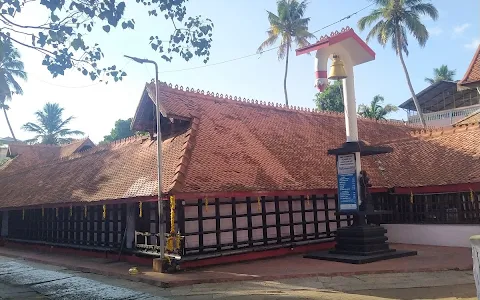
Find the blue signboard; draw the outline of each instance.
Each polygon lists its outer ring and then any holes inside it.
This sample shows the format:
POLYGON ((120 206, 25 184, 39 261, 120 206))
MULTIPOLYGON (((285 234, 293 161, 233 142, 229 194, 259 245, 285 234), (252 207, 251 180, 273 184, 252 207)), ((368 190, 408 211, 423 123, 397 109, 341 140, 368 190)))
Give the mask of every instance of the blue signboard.
POLYGON ((356 166, 355 161, 355 154, 350 154, 346 155, 337 155, 337 172, 338 194, 338 204, 339 210, 343 212, 348 211, 353 211, 358 209, 357 192, 356 166))

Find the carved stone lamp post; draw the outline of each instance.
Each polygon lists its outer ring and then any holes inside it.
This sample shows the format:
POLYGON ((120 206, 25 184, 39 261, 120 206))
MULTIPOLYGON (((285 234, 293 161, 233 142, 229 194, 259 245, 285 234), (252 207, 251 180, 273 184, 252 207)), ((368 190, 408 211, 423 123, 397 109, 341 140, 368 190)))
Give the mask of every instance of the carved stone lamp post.
POLYGON ((398 251, 389 248, 385 234, 386 230, 382 226, 367 225, 365 216, 382 213, 373 211, 368 190, 370 184, 366 172, 361 170, 361 156, 366 156, 392 152, 391 147, 372 147, 359 140, 358 133, 353 67, 375 59, 375 53, 352 29, 347 27, 328 36, 321 37, 318 42, 301 49, 296 50, 296 54, 300 55, 315 51, 315 85, 322 93, 328 84, 328 80, 342 80, 345 112, 346 141, 340 148, 328 150, 328 154, 336 156, 338 192, 338 214, 353 215, 354 221, 352 226, 337 229, 336 245, 334 250, 312 253, 305 257, 352 263, 366 263, 385 259, 416 255, 416 251, 398 251), (331 70, 327 76, 327 65, 328 59, 333 59, 331 70))

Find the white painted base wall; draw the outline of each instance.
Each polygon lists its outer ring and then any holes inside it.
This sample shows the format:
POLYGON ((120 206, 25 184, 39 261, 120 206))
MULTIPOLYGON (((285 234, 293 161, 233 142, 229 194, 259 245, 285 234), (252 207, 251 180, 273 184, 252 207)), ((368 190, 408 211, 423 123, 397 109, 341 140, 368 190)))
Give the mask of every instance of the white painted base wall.
POLYGON ((449 225, 443 224, 435 225, 427 224, 423 225, 411 224, 383 224, 382 226, 387 229, 388 242, 393 243, 415 244, 426 245, 446 246, 463 247, 471 247, 469 239, 471 236, 480 234, 480 225, 449 225))

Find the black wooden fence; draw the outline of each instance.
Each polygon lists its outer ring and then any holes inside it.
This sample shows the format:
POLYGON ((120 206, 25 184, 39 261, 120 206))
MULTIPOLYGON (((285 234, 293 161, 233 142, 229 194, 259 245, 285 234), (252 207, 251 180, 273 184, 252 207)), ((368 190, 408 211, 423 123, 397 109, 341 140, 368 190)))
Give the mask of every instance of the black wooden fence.
POLYGON ((378 194, 373 196, 376 209, 387 210, 392 212, 381 217, 380 223, 417 224, 480 224, 480 204, 478 192, 460 192, 458 193, 432 194, 410 195, 398 195, 378 194))
POLYGON ((63 244, 81 246, 87 246, 97 248, 119 248, 121 244, 126 225, 126 204, 111 204, 105 206, 105 216, 102 205, 87 206, 86 210, 84 206, 63 207, 55 208, 43 208, 19 210, 13 210, 8 212, 8 237, 14 239, 49 243, 56 244, 63 244))
MULTIPOLYGON (((351 216, 337 215, 336 195, 311 195, 276 197, 240 197, 187 200, 177 199, 175 222, 176 229, 183 237, 183 255, 199 255, 222 251, 262 247, 291 246, 314 242, 334 240, 336 228, 351 225, 353 220, 351 216)), ((102 248, 120 248, 125 230, 127 215, 126 204, 108 204, 105 216, 102 205, 88 206, 86 214, 84 206, 30 209, 9 211, 9 238, 47 243, 102 248)), ((135 203, 135 231, 150 233, 150 237, 138 236, 138 243, 143 245, 156 244, 157 240, 155 236, 158 232, 158 209, 157 202, 135 203), (142 213, 138 210, 142 206, 142 213)), ((166 231, 170 232, 170 211, 168 201, 164 201, 166 220, 166 231)), ((147 248, 137 249, 142 251, 147 248)))

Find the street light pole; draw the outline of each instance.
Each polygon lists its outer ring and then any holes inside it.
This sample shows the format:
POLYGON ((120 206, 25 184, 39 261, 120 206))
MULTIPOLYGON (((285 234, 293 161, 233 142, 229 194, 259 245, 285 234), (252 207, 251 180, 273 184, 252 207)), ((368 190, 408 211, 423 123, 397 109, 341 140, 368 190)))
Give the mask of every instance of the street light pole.
POLYGON ((155 97, 156 117, 157 139, 157 165, 158 195, 157 199, 158 205, 159 232, 160 248, 160 257, 163 263, 165 255, 165 230, 164 213, 163 204, 161 196, 162 190, 162 180, 161 165, 162 149, 161 126, 161 117, 159 105, 158 88, 158 66, 156 62, 152 60, 138 58, 125 55, 125 57, 131 59, 136 62, 141 64, 146 63, 153 64, 155 67, 155 97))

